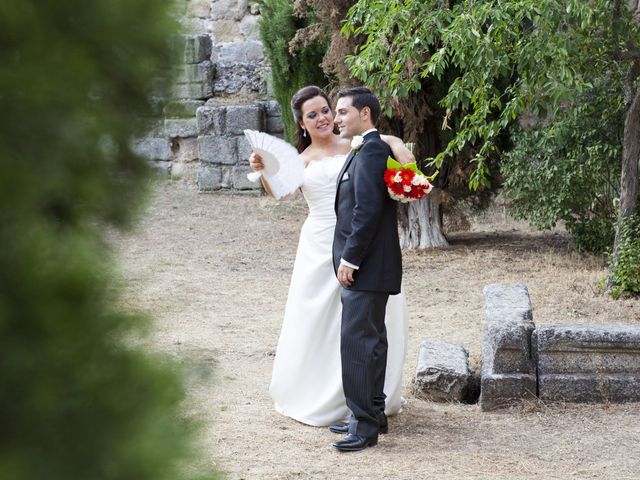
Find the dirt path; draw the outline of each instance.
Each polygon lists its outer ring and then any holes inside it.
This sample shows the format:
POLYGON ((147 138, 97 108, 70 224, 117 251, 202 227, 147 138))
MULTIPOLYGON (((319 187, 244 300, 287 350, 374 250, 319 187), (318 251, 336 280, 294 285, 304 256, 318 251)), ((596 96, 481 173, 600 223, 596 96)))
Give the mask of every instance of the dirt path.
POLYGON ((573 254, 563 233, 539 233, 497 217, 473 226, 472 231, 451 235, 452 247, 446 250, 404 252, 404 286, 410 310, 410 339, 403 379, 408 403, 404 411, 390 421, 391 433, 383 437, 377 447, 354 454, 338 454, 329 445, 336 437, 326 429, 308 427, 274 413, 267 390, 295 252, 298 232, 307 210, 302 199, 278 204, 264 197, 221 194, 199 194, 183 183, 160 184, 139 227, 130 236, 114 238, 127 286, 125 303, 150 312, 156 318, 149 347, 171 354, 187 365, 191 409, 206 425, 203 447, 207 462, 214 463, 232 479, 509 479, 636 479, 640 470, 640 457, 637 452, 640 435, 640 405, 609 406, 529 405, 503 413, 482 413, 476 405, 441 405, 412 398, 408 387, 414 372, 419 344, 426 336, 463 344, 470 352, 473 367, 479 366, 483 312, 482 288, 489 283, 524 282, 530 290, 536 324, 556 322, 640 322, 640 300, 614 301, 594 293, 593 284, 606 273, 602 260, 573 254))

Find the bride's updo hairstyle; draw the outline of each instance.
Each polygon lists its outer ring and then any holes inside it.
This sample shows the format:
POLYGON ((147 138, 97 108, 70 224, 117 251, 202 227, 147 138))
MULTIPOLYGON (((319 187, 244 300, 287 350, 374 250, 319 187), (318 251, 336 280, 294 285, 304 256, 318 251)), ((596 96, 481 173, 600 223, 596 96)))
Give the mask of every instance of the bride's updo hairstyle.
MULTIPOLYGON (((331 103, 326 93, 319 87, 312 85, 302 88, 294 94, 291 100, 291 108, 296 125, 296 147, 299 153, 305 150, 311 143, 310 135, 307 131, 306 137, 301 126, 302 120, 302 106, 306 101, 319 96, 325 99, 330 109, 331 109, 331 103)), ((334 124, 334 134, 336 128, 334 124)))

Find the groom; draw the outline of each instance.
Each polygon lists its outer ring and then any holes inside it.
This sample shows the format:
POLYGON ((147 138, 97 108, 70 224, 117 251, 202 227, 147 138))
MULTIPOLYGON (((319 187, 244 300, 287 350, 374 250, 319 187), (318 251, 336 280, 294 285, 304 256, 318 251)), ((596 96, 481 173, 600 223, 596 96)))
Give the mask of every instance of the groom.
POLYGON ((335 203, 337 219, 333 245, 333 262, 338 280, 342 286, 341 293, 342 306, 341 353, 343 386, 347 404, 353 413, 347 425, 331 425, 330 430, 348 435, 332 445, 340 451, 357 451, 377 444, 378 434, 387 432, 387 421, 384 413, 385 403, 384 385, 387 355, 387 343, 385 323, 385 312, 388 295, 400 293, 402 269, 397 226, 396 203, 389 197, 383 178, 390 149, 381 139, 375 128, 381 109, 377 98, 365 87, 342 89, 338 94, 335 122, 339 129, 341 137, 349 138, 362 134, 363 143, 352 142, 352 149, 339 175, 335 203))

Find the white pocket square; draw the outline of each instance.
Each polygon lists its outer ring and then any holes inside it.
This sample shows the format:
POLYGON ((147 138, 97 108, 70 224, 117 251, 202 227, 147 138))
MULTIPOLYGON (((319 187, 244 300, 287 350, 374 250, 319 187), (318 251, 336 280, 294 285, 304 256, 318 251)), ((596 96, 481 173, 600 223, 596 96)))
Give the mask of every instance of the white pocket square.
POLYGON ((349 178, 349 173, 347 172, 345 172, 342 177, 341 180, 342 181, 348 180, 349 178))

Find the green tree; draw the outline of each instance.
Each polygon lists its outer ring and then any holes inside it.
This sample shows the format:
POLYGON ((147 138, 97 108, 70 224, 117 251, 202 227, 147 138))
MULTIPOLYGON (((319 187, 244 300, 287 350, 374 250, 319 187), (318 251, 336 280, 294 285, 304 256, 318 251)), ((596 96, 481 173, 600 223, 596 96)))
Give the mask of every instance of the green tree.
POLYGON ((300 10, 294 10, 294 0, 260 0, 260 33, 272 71, 272 82, 274 95, 280 106, 285 130, 285 138, 293 143, 295 136, 295 124, 290 107, 290 101, 294 93, 303 86, 312 84, 324 87, 327 81, 320 66, 326 47, 326 42, 318 37, 310 26, 314 24, 313 12, 300 10))
POLYGON ((454 136, 434 158, 435 165, 468 149, 472 149, 470 187, 475 188, 489 185, 488 160, 499 151, 501 137, 526 110, 541 120, 552 116, 578 100, 581 94, 591 88, 592 72, 622 69, 626 71, 621 89, 625 92, 624 127, 617 231, 613 249, 615 260, 623 220, 637 212, 638 188, 638 159, 640 155, 640 31, 637 19, 640 8, 637 0, 630 0, 625 6, 621 1, 537 0, 483 1, 462 0, 453 2, 408 0, 383 2, 360 0, 350 9, 343 31, 348 35, 359 35, 366 39, 348 60, 351 73, 385 97, 387 109, 394 99, 422 89, 426 78, 440 78, 455 71, 455 76, 440 104, 446 110, 445 125, 450 114, 460 113, 462 119, 455 127, 454 136))
POLYGON ((143 126, 138 119, 153 111, 154 96, 163 93, 162 84, 153 78, 172 63, 167 41, 176 29, 163 3, 150 0, 98 0, 87 2, 68 0, 7 0, 0 4, 0 198, 0 335, 4 341, 0 354, 0 478, 16 480, 46 479, 170 479, 195 477, 184 473, 184 461, 193 458, 193 423, 182 413, 183 386, 176 370, 167 360, 144 353, 135 345, 143 319, 117 307, 118 300, 104 233, 106 227, 125 228, 141 201, 148 169, 144 161, 130 152, 129 141, 143 126))
POLYGON ((549 120, 515 131, 513 141, 514 147, 503 156, 500 167, 503 174, 505 191, 512 201, 515 215, 522 219, 526 219, 539 228, 551 228, 561 220, 572 235, 577 249, 598 253, 610 253, 614 240, 617 213, 616 204, 620 190, 619 184, 622 152, 624 105, 624 96, 619 79, 620 74, 603 76, 594 72, 594 87, 576 98, 576 101, 549 120))

